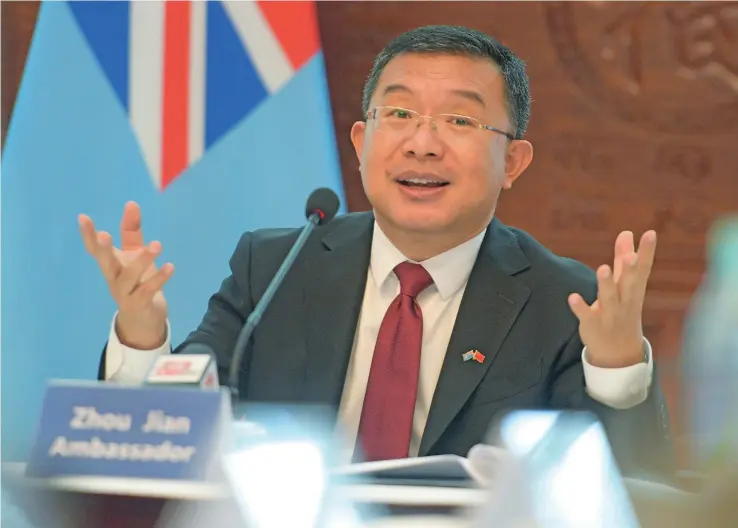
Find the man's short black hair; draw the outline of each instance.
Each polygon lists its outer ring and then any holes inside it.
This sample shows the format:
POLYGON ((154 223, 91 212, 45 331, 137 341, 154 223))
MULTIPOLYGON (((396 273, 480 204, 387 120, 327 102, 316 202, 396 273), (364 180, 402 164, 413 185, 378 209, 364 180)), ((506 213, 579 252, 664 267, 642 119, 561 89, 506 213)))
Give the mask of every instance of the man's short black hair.
POLYGON ((363 93, 362 110, 364 117, 368 113, 371 98, 375 91, 381 74, 388 63, 397 56, 404 53, 441 53, 486 58, 496 64, 504 80, 509 118, 514 129, 510 132, 518 139, 523 138, 529 122, 531 101, 528 77, 525 70, 525 63, 508 48, 493 38, 479 31, 460 26, 450 26, 436 25, 417 28, 395 38, 378 54, 365 84, 363 93))

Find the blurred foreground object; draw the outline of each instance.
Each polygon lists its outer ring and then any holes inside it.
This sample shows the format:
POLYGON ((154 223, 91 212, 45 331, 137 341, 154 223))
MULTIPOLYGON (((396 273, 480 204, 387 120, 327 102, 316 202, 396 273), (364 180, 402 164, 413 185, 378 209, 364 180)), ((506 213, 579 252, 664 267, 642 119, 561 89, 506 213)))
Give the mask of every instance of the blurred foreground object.
POLYGON ((708 244, 708 271, 694 298, 686 321, 683 352, 684 400, 683 408, 690 449, 690 464, 693 469, 706 473, 708 477, 724 472, 726 467, 735 460, 738 453, 738 418, 734 412, 738 403, 738 216, 731 216, 720 221, 713 227, 708 244))
POLYGON ((567 526, 627 528, 636 528, 640 526, 611 449, 603 426, 593 414, 581 412, 543 411, 517 411, 506 415, 490 433, 489 443, 500 444, 510 455, 498 465, 489 490, 489 501, 478 515, 474 528, 490 526, 520 526, 541 528, 567 526))

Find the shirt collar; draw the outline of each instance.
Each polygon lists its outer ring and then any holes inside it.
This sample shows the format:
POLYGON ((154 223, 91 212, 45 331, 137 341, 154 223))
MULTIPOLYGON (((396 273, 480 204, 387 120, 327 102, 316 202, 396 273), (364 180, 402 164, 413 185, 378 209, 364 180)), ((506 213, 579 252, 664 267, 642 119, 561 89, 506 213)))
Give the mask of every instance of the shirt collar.
MULTIPOLYGON (((466 283, 473 267, 487 229, 469 240, 443 253, 421 262, 426 271, 430 274, 439 293, 444 300, 448 299, 466 283)), ((375 221, 373 232, 370 265, 370 272, 377 288, 381 289, 396 266, 405 261, 415 262, 404 255, 386 236, 375 221)))

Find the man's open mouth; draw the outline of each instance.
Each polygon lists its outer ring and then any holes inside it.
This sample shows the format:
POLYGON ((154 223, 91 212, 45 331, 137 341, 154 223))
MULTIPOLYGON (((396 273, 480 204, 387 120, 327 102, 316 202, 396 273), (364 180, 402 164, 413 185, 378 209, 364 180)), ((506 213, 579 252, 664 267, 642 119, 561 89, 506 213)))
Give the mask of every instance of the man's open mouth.
POLYGON ((449 184, 449 182, 440 180, 434 180, 414 178, 409 178, 407 179, 398 179, 397 181, 402 185, 408 187, 431 188, 441 187, 445 186, 449 184))

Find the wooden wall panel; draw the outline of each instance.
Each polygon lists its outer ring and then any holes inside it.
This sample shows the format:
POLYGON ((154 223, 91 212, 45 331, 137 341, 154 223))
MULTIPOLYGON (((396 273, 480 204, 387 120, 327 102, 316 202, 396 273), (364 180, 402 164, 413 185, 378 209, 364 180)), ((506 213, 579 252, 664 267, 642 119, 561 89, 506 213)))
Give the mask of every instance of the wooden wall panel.
POLYGON ((0 75, 2 79, 1 87, 0 118, 0 140, 3 147, 6 134, 24 67, 26 58, 35 26, 39 5, 39 1, 13 1, 0 3, 1 60, 1 71, 0 75))
POLYGON ((396 34, 424 24, 462 24, 490 33, 508 45, 528 63, 534 102, 529 137, 535 148, 534 164, 501 200, 498 214, 503 221, 525 229, 554 250, 594 266, 611 262, 613 244, 618 232, 627 228, 639 234, 652 227, 659 232, 659 245, 644 314, 644 326, 661 364, 673 418, 678 421, 678 361, 684 312, 705 268, 704 245, 707 228, 720 213, 738 210, 738 2, 570 2, 328 2, 319 4, 319 19, 345 185, 351 210, 368 210, 349 136, 350 125, 360 117, 361 88, 376 53, 396 34))

